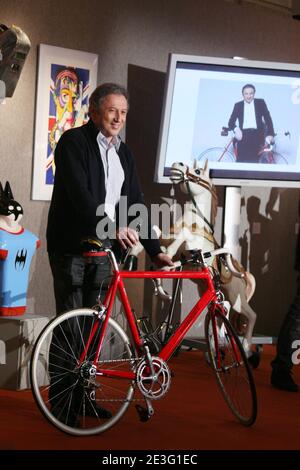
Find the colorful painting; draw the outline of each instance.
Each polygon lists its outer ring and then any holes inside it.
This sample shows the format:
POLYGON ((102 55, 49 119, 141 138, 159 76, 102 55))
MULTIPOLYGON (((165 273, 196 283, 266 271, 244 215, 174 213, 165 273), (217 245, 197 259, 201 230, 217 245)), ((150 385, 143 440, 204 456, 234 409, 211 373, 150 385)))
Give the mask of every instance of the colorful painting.
POLYGON ((32 200, 49 200, 51 197, 55 173, 54 153, 58 140, 66 130, 83 125, 88 119, 88 102, 89 96, 96 86, 98 55, 50 46, 40 45, 39 69, 37 103, 33 182, 32 200))

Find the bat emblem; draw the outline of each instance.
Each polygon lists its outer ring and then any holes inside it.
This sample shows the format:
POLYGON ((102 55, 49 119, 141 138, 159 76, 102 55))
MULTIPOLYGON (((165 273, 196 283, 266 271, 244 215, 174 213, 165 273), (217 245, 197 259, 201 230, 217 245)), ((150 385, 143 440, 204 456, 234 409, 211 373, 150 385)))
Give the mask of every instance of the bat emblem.
POLYGON ((27 254, 27 250, 25 249, 21 249, 23 250, 18 250, 18 251, 15 258, 15 269, 18 270, 23 270, 25 266, 26 262, 27 254))

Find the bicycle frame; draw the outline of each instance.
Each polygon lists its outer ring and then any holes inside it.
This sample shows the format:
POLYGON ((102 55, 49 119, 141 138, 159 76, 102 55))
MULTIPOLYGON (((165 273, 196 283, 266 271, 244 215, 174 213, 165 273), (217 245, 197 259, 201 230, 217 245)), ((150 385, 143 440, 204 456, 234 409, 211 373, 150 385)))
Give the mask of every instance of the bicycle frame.
MULTIPOLYGON (((103 302, 106 310, 102 328, 93 365, 97 368, 97 372, 106 376, 125 378, 134 380, 135 376, 133 372, 126 372, 114 370, 108 370, 102 371, 97 364, 109 319, 116 296, 118 290, 121 300, 135 347, 139 351, 145 343, 140 336, 134 315, 131 308, 124 284, 124 279, 185 279, 202 280, 206 281, 207 288, 202 296, 196 303, 192 309, 169 339, 158 355, 164 362, 168 360, 179 345, 187 332, 193 325, 197 319, 211 302, 217 302, 218 298, 209 269, 204 265, 200 271, 138 271, 134 272, 126 271, 120 271, 109 251, 108 251, 114 270, 113 276, 107 293, 103 302)), ((96 322, 82 354, 81 354, 79 366, 81 365, 85 358, 90 345, 99 326, 96 322)))
MULTIPOLYGON (((208 311, 205 322, 205 336, 207 343, 207 361, 214 373, 224 399, 234 415, 243 425, 249 426, 254 423, 257 413, 257 403, 255 385, 243 346, 227 317, 227 311, 223 304, 223 296, 219 289, 218 280, 207 266, 204 260, 212 256, 226 253, 224 248, 204 253, 200 251, 191 254, 191 262, 199 266, 199 271, 140 271, 136 272, 120 271, 113 253, 107 249, 105 254, 109 256, 113 269, 112 279, 103 303, 99 300, 98 306, 93 309, 76 309, 65 313, 51 321, 41 333, 34 347, 30 371, 34 397, 43 414, 50 422, 63 431, 76 435, 90 435, 107 430, 121 418, 133 400, 145 400, 146 407, 135 405, 142 422, 149 419, 155 413, 150 401, 163 397, 170 388, 171 374, 167 362, 178 347, 187 332, 208 306, 208 311), (152 355, 150 348, 151 333, 149 337, 140 330, 124 286, 124 279, 176 279, 179 283, 181 279, 203 280, 207 288, 185 318, 170 336, 166 335, 159 352, 152 355), (124 331, 111 315, 118 292, 128 328, 124 331), (133 398, 136 385, 143 397, 133 398), (45 373, 48 380, 45 386, 45 373)), ((177 261, 174 267, 182 267, 183 263, 177 261)), ((172 314, 173 301, 168 315, 172 314)))
MULTIPOLYGON (((224 148, 220 156, 217 161, 221 161, 224 155, 227 151, 229 151, 230 146, 232 145, 234 141, 234 137, 232 137, 228 142, 224 148)), ((234 148, 234 153, 233 153, 236 159, 235 150, 234 148)))

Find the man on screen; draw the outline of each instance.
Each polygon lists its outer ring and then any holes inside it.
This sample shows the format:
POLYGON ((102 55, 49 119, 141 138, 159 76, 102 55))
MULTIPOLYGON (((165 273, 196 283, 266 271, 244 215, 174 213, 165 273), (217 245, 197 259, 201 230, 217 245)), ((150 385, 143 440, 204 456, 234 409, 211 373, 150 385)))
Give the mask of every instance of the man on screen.
POLYGON ((274 133, 273 122, 266 104, 263 99, 254 98, 256 89, 253 84, 246 84, 242 89, 243 101, 235 103, 233 110, 228 123, 229 130, 235 131, 235 136, 237 140, 237 162, 241 162, 258 163, 259 159, 259 152, 266 141, 270 143, 273 141, 274 133))

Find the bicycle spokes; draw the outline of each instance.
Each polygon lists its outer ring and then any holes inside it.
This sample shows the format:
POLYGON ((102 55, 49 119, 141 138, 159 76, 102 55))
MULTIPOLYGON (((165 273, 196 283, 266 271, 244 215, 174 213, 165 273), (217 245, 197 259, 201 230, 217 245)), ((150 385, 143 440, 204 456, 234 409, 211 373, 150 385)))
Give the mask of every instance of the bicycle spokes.
POLYGON ((246 355, 238 338, 230 323, 221 311, 207 313, 205 329, 210 364, 215 373, 219 386, 226 401, 233 413, 241 423, 248 426, 255 422, 257 411, 257 404, 255 388, 252 373, 247 360, 246 355))
POLYGON ((92 330, 96 319, 94 311, 87 309, 82 309, 67 313, 59 317, 49 324, 40 337, 35 348, 31 368, 32 386, 35 398, 41 410, 50 421, 62 430, 77 435, 89 435, 101 432, 107 429, 120 419, 132 400, 134 390, 133 373, 136 364, 129 341, 125 333, 114 320, 109 319, 97 364, 93 364, 96 351, 97 337, 93 339, 84 361, 80 363, 79 359, 92 330), (114 377, 104 372, 110 369, 118 372, 118 376, 114 377))

